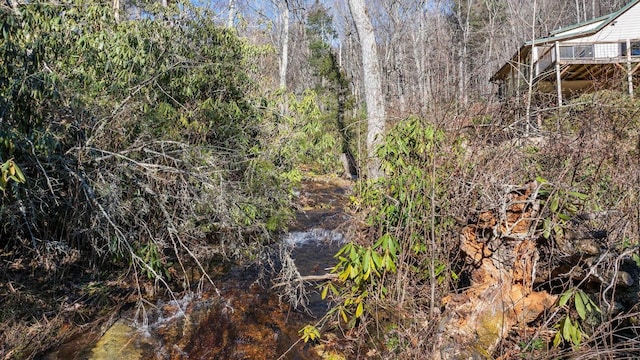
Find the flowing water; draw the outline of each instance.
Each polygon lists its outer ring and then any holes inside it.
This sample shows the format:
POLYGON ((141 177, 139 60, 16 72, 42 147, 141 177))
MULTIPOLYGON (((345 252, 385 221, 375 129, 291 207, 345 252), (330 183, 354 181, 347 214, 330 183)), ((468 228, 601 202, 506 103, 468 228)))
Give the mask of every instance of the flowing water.
MULTIPOLYGON (((234 359, 322 359, 315 350, 300 341, 298 331, 306 324, 313 323, 327 311, 327 303, 321 300, 315 283, 306 284, 306 306, 296 311, 283 301, 283 297, 262 281, 260 264, 247 267, 231 266, 224 276, 214 281, 217 291, 209 284, 203 284, 199 291, 151 304, 136 306, 119 314, 119 319, 110 322, 106 331, 96 331, 78 336, 47 355, 44 359, 234 359)), ((294 261, 300 276, 312 276, 325 274, 335 263, 333 256, 344 241, 344 236, 334 228, 344 220, 343 205, 345 189, 328 183, 313 183, 311 189, 301 195, 302 203, 296 224, 292 231, 284 235, 278 248, 294 261)))

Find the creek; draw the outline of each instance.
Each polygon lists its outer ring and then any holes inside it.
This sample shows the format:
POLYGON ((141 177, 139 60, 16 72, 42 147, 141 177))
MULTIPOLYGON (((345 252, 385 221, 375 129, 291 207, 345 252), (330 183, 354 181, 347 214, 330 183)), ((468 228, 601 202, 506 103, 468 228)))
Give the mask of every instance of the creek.
MULTIPOLYGON (((290 306, 281 288, 271 289, 272 282, 263 277, 268 261, 243 266, 231 265, 220 278, 213 279, 215 286, 204 282, 194 291, 150 303, 140 303, 120 312, 100 328, 82 333, 46 355, 43 359, 92 359, 96 360, 125 359, 294 359, 322 359, 317 350, 301 342, 298 331, 305 325, 315 323, 328 309, 327 303, 320 299, 316 282, 305 282, 305 291, 296 295, 305 302, 296 309, 290 306)), ((321 276, 336 263, 333 256, 344 241, 344 236, 336 229, 345 219, 343 207, 347 188, 327 182, 323 183, 306 183, 301 195, 297 220, 289 233, 283 234, 279 244, 274 245, 273 253, 281 253, 278 266, 287 269, 286 258, 294 261, 296 274, 305 277, 321 276)))

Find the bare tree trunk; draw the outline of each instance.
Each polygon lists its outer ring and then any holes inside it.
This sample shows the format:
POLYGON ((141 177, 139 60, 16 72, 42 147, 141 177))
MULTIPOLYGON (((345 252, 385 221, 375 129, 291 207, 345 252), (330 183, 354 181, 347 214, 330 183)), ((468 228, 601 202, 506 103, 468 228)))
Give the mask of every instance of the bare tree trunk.
POLYGON ((281 4, 281 13, 283 24, 281 36, 282 50, 281 54, 280 73, 280 88, 287 88, 287 82, 286 75, 287 77, 288 59, 289 35, 289 10, 288 1, 284 0, 281 4))
POLYGON ((424 44, 424 38, 423 34, 425 30, 424 17, 421 13, 420 16, 419 31, 413 35, 413 48, 415 65, 417 74, 418 90, 417 92, 419 101, 419 108, 421 114, 425 112, 425 102, 426 96, 425 76, 424 55, 425 57, 424 44))
POLYGON ((385 127, 386 118, 384 97, 383 96, 380 69, 374 31, 370 18, 367 13, 364 0, 349 0, 349 5, 360 41, 364 76, 363 78, 368 121, 367 142, 368 162, 367 160, 368 174, 370 179, 377 179, 382 175, 380 167, 380 161, 375 154, 375 150, 377 146, 381 142, 385 127))
POLYGON ((227 27, 230 28, 234 27, 235 11, 235 0, 229 0, 229 11, 228 18, 227 27))
POLYGON ((461 2, 456 15, 460 24, 462 32, 462 37, 458 45, 459 50, 460 52, 458 66, 458 99, 462 105, 466 105, 468 102, 468 92, 469 90, 466 85, 468 74, 467 70, 469 62, 469 46, 471 31, 470 17, 473 4, 473 0, 468 0, 463 4, 467 7, 463 9, 461 2))
MULTIPOLYGON (((120 1, 118 0, 113 0, 113 5, 114 17, 117 23, 120 19, 120 1)), ((17 1, 16 2, 17 4, 17 1)))

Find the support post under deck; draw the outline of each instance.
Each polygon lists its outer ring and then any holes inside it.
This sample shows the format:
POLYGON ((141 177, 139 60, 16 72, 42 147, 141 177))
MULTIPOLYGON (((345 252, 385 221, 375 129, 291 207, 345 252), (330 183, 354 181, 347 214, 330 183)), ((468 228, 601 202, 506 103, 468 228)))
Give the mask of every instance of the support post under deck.
POLYGON ((557 91, 558 103, 558 107, 562 107, 563 100, 562 99, 562 95, 561 74, 560 57, 559 42, 555 42, 555 59, 556 81, 557 91))
POLYGON ((634 91, 633 80, 633 73, 631 59, 631 44, 630 39, 626 39, 626 44, 627 70, 628 92, 630 96, 633 96, 634 91))

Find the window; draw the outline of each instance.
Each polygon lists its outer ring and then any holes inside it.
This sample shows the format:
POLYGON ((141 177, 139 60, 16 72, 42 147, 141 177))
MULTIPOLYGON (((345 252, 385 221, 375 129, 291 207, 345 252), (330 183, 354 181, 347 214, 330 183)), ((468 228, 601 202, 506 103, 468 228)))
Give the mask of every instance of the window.
POLYGON ((578 45, 574 46, 560 46, 560 59, 573 59, 594 58, 594 49, 593 45, 578 45))
POLYGON ((561 46, 560 49, 559 54, 560 52, 560 59, 572 59, 573 57, 574 52, 572 51, 574 50, 573 46, 561 46))
POLYGON ((575 46, 574 49, 574 57, 577 58, 593 58, 594 56, 594 52, 593 45, 581 45, 579 46, 575 46))
MULTIPOLYGON (((632 41, 630 42, 631 48, 631 56, 640 56, 640 41, 632 41)), ((621 55, 625 57, 628 53, 627 52, 627 42, 623 42, 619 45, 621 45, 621 55)))

